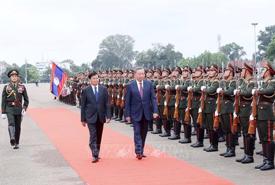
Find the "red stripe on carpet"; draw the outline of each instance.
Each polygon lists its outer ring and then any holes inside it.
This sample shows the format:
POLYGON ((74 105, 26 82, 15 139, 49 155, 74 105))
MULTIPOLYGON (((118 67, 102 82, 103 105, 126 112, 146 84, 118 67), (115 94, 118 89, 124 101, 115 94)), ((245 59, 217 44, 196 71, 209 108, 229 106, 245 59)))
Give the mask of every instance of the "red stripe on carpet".
POLYGON ((29 114, 32 118, 47 135, 51 141, 63 156, 64 158, 87 184, 94 185, 181 185, 185 184, 190 185, 203 185, 207 184, 216 185, 232 185, 233 183, 199 168, 170 156, 168 154, 162 153, 150 146, 146 146, 146 153, 151 155, 140 161, 135 158, 133 143, 133 139, 117 132, 109 128, 106 124, 104 129, 100 162, 95 164, 91 163, 91 153, 88 144, 88 129, 81 126, 80 121, 80 115, 72 111, 62 108, 52 108, 50 109, 30 109, 29 114))

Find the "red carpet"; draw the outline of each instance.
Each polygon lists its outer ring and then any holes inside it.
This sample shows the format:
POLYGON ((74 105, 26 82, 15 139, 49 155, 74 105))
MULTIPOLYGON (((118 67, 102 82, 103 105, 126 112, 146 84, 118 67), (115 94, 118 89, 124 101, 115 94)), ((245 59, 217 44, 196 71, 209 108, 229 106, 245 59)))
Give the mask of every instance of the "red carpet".
POLYGON ((100 163, 91 164, 91 153, 88 144, 88 129, 83 127, 80 122, 79 114, 63 108, 52 108, 50 109, 30 109, 28 113, 31 117, 47 135, 51 141, 60 152, 65 159, 86 183, 92 185, 185 185, 203 185, 207 184, 214 185, 232 185, 233 183, 199 168, 160 152, 152 147, 146 145, 146 153, 151 155, 139 161, 135 158, 132 138, 123 135, 109 128, 105 123, 105 130, 104 128, 100 163))

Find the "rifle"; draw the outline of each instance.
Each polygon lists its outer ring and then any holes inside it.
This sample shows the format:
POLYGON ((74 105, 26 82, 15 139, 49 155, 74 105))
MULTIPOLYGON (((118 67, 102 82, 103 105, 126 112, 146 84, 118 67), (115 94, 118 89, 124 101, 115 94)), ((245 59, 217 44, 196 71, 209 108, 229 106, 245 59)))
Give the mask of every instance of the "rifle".
POLYGON ((156 93, 157 105, 160 105, 161 100, 162 96, 162 91, 160 87, 160 81, 158 81, 158 85, 156 87, 156 93))
MULTIPOLYGON (((235 134, 238 132, 238 125, 240 122, 239 117, 238 113, 239 114, 240 101, 240 97, 238 93, 236 95, 235 93, 234 102, 234 110, 232 124, 231 131, 234 135, 235 134)), ((236 83, 236 90, 240 89, 239 88, 239 81, 238 77, 236 73, 237 73, 236 68, 236 62, 234 59, 234 72, 235 78, 234 76, 236 83)))
MULTIPOLYGON (((218 129, 219 127, 220 120, 219 117, 221 110, 221 100, 223 99, 223 95, 220 93, 218 93, 217 101, 216 103, 217 105, 216 110, 214 116, 214 120, 213 127, 214 129, 218 129)), ((222 71, 223 75, 222 73, 223 76, 222 81, 224 81, 224 67, 222 62, 222 71)), ((221 87, 221 83, 219 80, 219 88, 221 87)))
POLYGON ((171 98, 170 91, 170 86, 169 85, 165 85, 165 87, 166 91, 164 96, 165 96, 164 108, 163 115, 165 117, 168 119, 169 113, 168 106, 171 98))
MULTIPOLYGON (((255 135, 256 131, 256 120, 257 112, 258 96, 255 94, 253 94, 252 102, 251 105, 252 109, 250 117, 249 122, 248 134, 255 135)), ((260 85, 259 86, 260 71, 259 66, 257 66, 258 63, 256 63, 257 68, 257 73, 256 84, 257 88, 256 86, 255 91, 260 85)))
POLYGON ((124 108, 125 104, 125 98, 124 100, 126 93, 126 87, 127 87, 125 83, 125 78, 124 81, 122 88, 123 89, 122 92, 121 100, 120 105, 121 108, 124 108))
MULTIPOLYGON (((199 107, 197 122, 200 126, 202 129, 203 123, 203 112, 205 105, 206 94, 203 90, 201 93, 200 102, 200 109, 199 107)), ((203 83, 204 87, 206 85, 204 73, 203 75, 203 83)), ((204 65, 205 67, 205 64, 204 65)))
POLYGON ((175 100, 176 98, 175 104, 175 108, 174 115, 173 116, 176 121, 179 121, 179 106, 181 94, 181 90, 177 84, 175 87, 176 91, 176 95, 175 100))
MULTIPOLYGON (((191 122, 191 111, 192 105, 193 93, 192 91, 188 91, 187 102, 187 107, 185 111, 185 115, 184 120, 185 123, 190 124, 191 122)), ((192 79, 193 81, 192 76, 192 72, 190 76, 190 81, 192 87, 192 79)))

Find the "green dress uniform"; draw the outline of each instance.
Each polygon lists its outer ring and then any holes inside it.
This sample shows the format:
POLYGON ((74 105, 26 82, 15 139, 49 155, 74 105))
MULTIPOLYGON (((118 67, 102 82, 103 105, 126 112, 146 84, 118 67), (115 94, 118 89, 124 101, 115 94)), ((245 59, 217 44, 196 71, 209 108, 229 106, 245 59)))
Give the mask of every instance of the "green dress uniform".
POLYGON ((233 119, 234 105, 234 91, 236 88, 236 83, 235 79, 230 81, 224 81, 223 93, 221 101, 221 108, 219 116, 220 121, 222 130, 224 133, 226 137, 226 151, 219 155, 226 157, 231 157, 235 156, 235 147, 236 139, 237 135, 232 133, 233 119))
POLYGON ((253 155, 255 147, 255 135, 248 135, 249 117, 251 113, 252 94, 252 90, 255 86, 255 82, 251 81, 248 81, 243 79, 241 83, 239 88, 240 92, 240 101, 239 114, 238 114, 240 122, 241 130, 243 135, 244 151, 244 155, 242 158, 235 160, 244 164, 254 162, 253 155))
POLYGON ((28 107, 29 103, 29 99, 27 93, 27 91, 24 85, 17 83, 10 83, 6 85, 5 84, 2 94, 2 114, 6 114, 8 119, 8 128, 10 139, 10 144, 16 148, 14 149, 17 149, 19 144, 20 138, 21 129, 22 113, 23 110, 26 111, 28 107), (24 98, 24 103, 23 101, 24 98))
MULTIPOLYGON (((171 96, 171 100, 169 104, 169 108, 170 112, 171 121, 173 124, 173 134, 167 139, 174 140, 180 139, 181 125, 181 124, 180 120, 177 120, 174 118, 174 114, 177 108, 179 112, 179 115, 181 110, 182 112, 182 106, 180 109, 178 104, 177 106, 176 103, 176 86, 177 88, 181 86, 181 81, 177 79, 172 81, 171 91, 172 95, 171 96)), ((180 117, 180 115, 178 116, 180 117)), ((180 100, 180 97, 179 98, 180 100)))
POLYGON ((196 143, 192 144, 191 146, 196 148, 199 147, 203 147, 204 132, 204 128, 200 127, 197 122, 198 115, 198 111, 200 107, 201 89, 201 88, 204 84, 204 80, 202 79, 200 80, 198 80, 194 81, 192 89, 193 95, 192 107, 191 112, 191 116, 193 121, 193 125, 196 131, 196 135, 197 139, 196 143))
POLYGON ((216 93, 218 86, 219 88, 219 81, 217 80, 212 80, 214 81, 209 81, 208 85, 206 87, 206 91, 205 89, 206 96, 204 104, 203 115, 204 121, 203 123, 205 127, 209 132, 210 147, 204 149, 204 151, 209 152, 217 151, 218 149, 218 133, 216 130, 215 131, 213 126, 214 120, 214 114, 216 109, 217 91, 216 93))
POLYGON ((273 169, 274 167, 274 155, 273 126, 275 119, 274 115, 273 114, 273 105, 275 98, 275 80, 270 80, 268 81, 263 83, 261 87, 258 91, 259 101, 257 108, 257 127, 259 134, 260 140, 262 144, 263 158, 264 156, 263 164, 256 166, 257 169, 266 170, 273 169))
POLYGON ((164 94, 165 88, 163 84, 164 83, 163 81, 159 79, 160 80, 155 80, 154 82, 154 86, 157 97, 158 108, 159 114, 159 119, 154 120, 154 124, 156 125, 156 129, 150 133, 155 134, 161 134, 162 132, 162 121, 164 105, 164 101, 165 99, 164 94))
POLYGON ((191 134, 192 128, 191 123, 185 123, 184 121, 185 115, 185 111, 187 108, 187 104, 188 92, 187 88, 190 86, 192 86, 191 80, 186 80, 183 85, 180 86, 181 92, 181 96, 180 100, 179 109, 181 124, 183 125, 184 131, 184 138, 179 141, 179 143, 185 144, 186 143, 191 143, 191 134))

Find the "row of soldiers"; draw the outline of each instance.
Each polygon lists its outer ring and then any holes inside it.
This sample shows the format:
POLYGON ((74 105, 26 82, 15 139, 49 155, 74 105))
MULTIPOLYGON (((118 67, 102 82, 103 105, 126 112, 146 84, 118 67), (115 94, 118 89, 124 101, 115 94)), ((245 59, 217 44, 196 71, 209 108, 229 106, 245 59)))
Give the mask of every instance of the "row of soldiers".
MULTIPOLYGON (((230 62, 226 68, 220 68, 216 65, 212 65, 206 68, 201 66, 192 69, 188 66, 182 67, 176 67, 172 70, 168 69, 152 69, 146 70, 146 78, 154 83, 160 118, 149 123, 148 127, 152 134, 158 134, 162 137, 167 137, 172 140, 178 140, 183 144, 191 143, 191 137, 192 133, 196 135, 196 142, 190 145, 195 148, 204 147, 205 131, 207 131, 210 145, 203 150, 207 152, 214 152, 218 151, 219 137, 219 129, 224 133, 226 144, 226 151, 219 155, 226 157, 235 157, 235 147, 238 143, 238 137, 241 133, 244 145, 244 155, 235 161, 245 164, 254 162, 254 154, 256 135, 257 130, 262 147, 263 163, 254 168, 264 170, 269 170, 274 168, 274 151, 273 130, 275 118, 274 113, 275 87, 275 70, 270 63, 264 61, 260 67, 256 68, 245 62, 242 67, 237 67, 230 62), (184 130, 184 138, 180 137, 181 130, 184 130), (153 131, 153 124, 155 124, 155 128, 153 131)), ((134 70, 115 70, 98 72, 102 83, 108 88, 109 97, 112 113, 116 121, 126 122, 123 117, 124 113, 124 97, 126 93, 126 86, 134 77, 134 70)), ((81 93, 81 88, 89 84, 81 82, 78 86, 80 87, 77 94, 81 93)))

